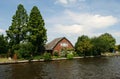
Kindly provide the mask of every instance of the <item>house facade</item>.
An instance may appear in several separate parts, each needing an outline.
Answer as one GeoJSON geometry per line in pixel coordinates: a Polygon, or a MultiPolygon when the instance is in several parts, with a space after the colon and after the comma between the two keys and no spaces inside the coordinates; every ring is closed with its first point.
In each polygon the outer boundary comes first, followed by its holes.
{"type": "Polygon", "coordinates": [[[65,49],[65,50],[74,49],[73,45],[72,44],[67,38],[63,37],[59,38],[57,38],[52,41],[45,46],[46,51],[51,53],[53,56],[54,52],[58,52],[60,56],[60,52],[65,49]]]}

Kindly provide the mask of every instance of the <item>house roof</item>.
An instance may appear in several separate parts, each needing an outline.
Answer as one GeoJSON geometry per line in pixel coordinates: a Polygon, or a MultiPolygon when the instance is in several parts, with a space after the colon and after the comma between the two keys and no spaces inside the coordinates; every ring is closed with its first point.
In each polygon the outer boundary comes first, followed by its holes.
{"type": "MultiPolygon", "coordinates": [[[[45,46],[45,49],[48,50],[53,50],[53,48],[63,39],[67,39],[64,37],[59,37],[61,38],[57,38],[52,41],[45,46]]],[[[72,43],[70,41],[68,40],[70,43],[72,43]]],[[[71,44],[71,45],[72,45],[73,44],[71,44]]]]}

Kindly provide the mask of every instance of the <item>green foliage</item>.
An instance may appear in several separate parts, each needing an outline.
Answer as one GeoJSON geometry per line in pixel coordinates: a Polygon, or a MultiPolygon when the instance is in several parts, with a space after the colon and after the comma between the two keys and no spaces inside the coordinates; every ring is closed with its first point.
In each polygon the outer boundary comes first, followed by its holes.
{"type": "Polygon", "coordinates": [[[34,49],[33,45],[32,44],[28,42],[29,43],[26,43],[20,44],[20,48],[17,52],[18,57],[21,58],[27,59],[32,58],[33,49],[34,49]]]}
{"type": "MultiPolygon", "coordinates": [[[[17,59],[24,59],[22,56],[22,54],[20,54],[19,50],[14,50],[14,55],[16,54],[17,59]]],[[[14,56],[12,57],[14,58],[14,56]]]]}
{"type": "Polygon", "coordinates": [[[115,41],[115,37],[114,39],[111,34],[107,33],[103,34],[99,37],[100,41],[101,45],[100,43],[101,51],[102,52],[110,52],[108,51],[112,52],[115,47],[116,39],[115,41]]]}
{"type": "Polygon", "coordinates": [[[120,51],[120,45],[118,45],[118,51],[120,51]]]}
{"type": "Polygon", "coordinates": [[[32,43],[35,47],[34,51],[36,52],[34,52],[35,54],[42,53],[43,53],[44,49],[44,46],[47,40],[46,30],[44,26],[45,26],[44,20],[43,19],[39,10],[36,6],[34,6],[31,11],[30,13],[28,25],[28,32],[27,30],[28,34],[27,37],[28,35],[28,41],[32,43]]]}
{"type": "Polygon", "coordinates": [[[30,54],[34,55],[38,55],[39,53],[44,51],[44,46],[47,40],[47,36],[45,26],[44,28],[45,24],[44,21],[39,10],[36,6],[33,7],[30,13],[29,19],[27,13],[27,12],[22,4],[19,4],[15,13],[12,18],[12,22],[10,27],[9,28],[6,32],[7,34],[7,38],[9,41],[9,53],[12,53],[13,56],[16,51],[19,57],[21,57],[25,58],[30,57],[30,54]]]}
{"type": "Polygon", "coordinates": [[[11,26],[9,28],[6,32],[7,32],[7,37],[9,38],[10,42],[10,43],[17,44],[19,44],[22,40],[23,42],[23,40],[25,37],[24,38],[25,34],[25,29],[27,28],[25,28],[27,24],[28,20],[28,16],[26,10],[25,10],[23,5],[21,4],[19,4],[16,11],[15,15],[13,15],[11,26]]]}
{"type": "Polygon", "coordinates": [[[88,36],[82,35],[83,36],[79,37],[75,45],[75,49],[78,54],[78,55],[82,56],[86,56],[89,52],[90,54],[90,51],[92,47],[92,45],[90,39],[89,40],[88,36]]]}
{"type": "Polygon", "coordinates": [[[54,51],[54,56],[58,57],[59,55],[57,51],[55,53],[54,51]]]}
{"type": "Polygon", "coordinates": [[[61,58],[62,57],[66,57],[68,53],[73,51],[73,49],[69,49],[63,48],[62,49],[60,53],[61,58]]]}
{"type": "Polygon", "coordinates": [[[8,43],[4,36],[2,35],[0,35],[0,54],[6,54],[8,50],[8,43]]]}
{"type": "Polygon", "coordinates": [[[78,52],[73,51],[72,52],[75,57],[76,57],[80,56],[76,53],[78,52]]]}
{"type": "Polygon", "coordinates": [[[52,59],[51,54],[46,52],[46,54],[45,52],[43,56],[44,60],[45,61],[50,61],[52,59]]]}
{"type": "Polygon", "coordinates": [[[101,44],[103,44],[99,41],[102,41],[97,37],[95,37],[91,39],[91,43],[93,44],[92,51],[91,51],[93,56],[101,55],[102,51],[101,48],[102,50],[101,44]]]}
{"type": "Polygon", "coordinates": [[[38,60],[43,59],[43,56],[35,56],[32,58],[38,60]]]}
{"type": "Polygon", "coordinates": [[[18,45],[19,47],[20,42],[21,42],[25,41],[26,35],[26,28],[28,20],[28,16],[26,10],[25,10],[23,5],[21,4],[19,4],[17,8],[16,13],[13,15],[12,20],[11,26],[9,28],[6,32],[7,33],[7,37],[9,41],[9,48],[13,51],[17,49],[15,48],[19,48],[18,45]],[[16,45],[17,47],[15,47],[16,45]]]}
{"type": "Polygon", "coordinates": [[[67,55],[67,59],[73,59],[74,55],[73,53],[68,53],[67,55]]]}
{"type": "Polygon", "coordinates": [[[97,56],[95,55],[101,55],[101,53],[109,52],[113,52],[114,48],[115,50],[115,43],[116,43],[115,39],[112,37],[113,36],[107,33],[103,34],[101,36],[92,38],[91,41],[93,45],[93,47],[92,51],[93,55],[97,56]]]}
{"type": "Polygon", "coordinates": [[[116,40],[113,38],[111,34],[107,33],[103,34],[102,35],[98,37],[94,37],[90,39],[89,40],[88,36],[84,36],[84,35],[78,38],[78,39],[75,45],[75,49],[77,53],[81,56],[88,56],[93,55],[94,56],[101,55],[101,53],[108,52],[113,52],[114,49],[115,51],[115,46],[116,40]]]}

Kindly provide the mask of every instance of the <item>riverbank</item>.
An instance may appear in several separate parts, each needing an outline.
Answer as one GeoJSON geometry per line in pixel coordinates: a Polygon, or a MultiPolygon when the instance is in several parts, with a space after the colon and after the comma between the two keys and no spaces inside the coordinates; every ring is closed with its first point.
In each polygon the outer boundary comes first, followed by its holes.
{"type": "MultiPolygon", "coordinates": [[[[37,62],[44,62],[46,60],[42,59],[36,60],[37,59],[33,60],[14,60],[12,59],[10,60],[6,58],[0,58],[0,65],[7,64],[13,64],[24,63],[37,62]]],[[[65,60],[66,60],[68,59],[64,57],[60,58],[54,58],[50,60],[52,61],[65,60]]],[[[73,59],[78,59],[83,58],[85,57],[73,57],[73,59]]],[[[88,57],[92,57],[94,56],[90,56],[88,57]]]]}
{"type": "MultiPolygon", "coordinates": [[[[9,64],[13,64],[24,63],[37,62],[44,62],[45,60],[44,59],[40,59],[28,60],[15,60],[7,58],[0,58],[0,65],[9,64]]],[[[116,53],[105,53],[98,57],[105,57],[116,56],[120,56],[120,52],[116,53]]],[[[69,59],[67,58],[64,57],[60,58],[52,58],[51,61],[65,60],[69,59]]],[[[73,57],[73,59],[78,59],[83,58],[85,57],[73,57]]],[[[87,59],[89,57],[92,58],[95,56],[86,56],[87,59]]]]}
{"type": "Polygon", "coordinates": [[[120,56],[120,52],[112,53],[106,52],[108,53],[103,53],[102,56],[120,56]]]}

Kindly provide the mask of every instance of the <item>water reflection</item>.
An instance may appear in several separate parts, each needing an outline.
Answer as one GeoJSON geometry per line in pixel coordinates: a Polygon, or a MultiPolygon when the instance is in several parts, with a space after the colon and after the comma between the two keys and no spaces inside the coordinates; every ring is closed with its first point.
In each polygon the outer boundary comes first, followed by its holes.
{"type": "Polygon", "coordinates": [[[43,62],[27,63],[16,64],[6,65],[0,65],[0,79],[120,79],[120,65],[119,60],[120,62],[120,57],[116,57],[118,56],[114,57],[110,57],[94,58],[79,59],[71,60],[54,61],[48,62],[43,62]]]}

